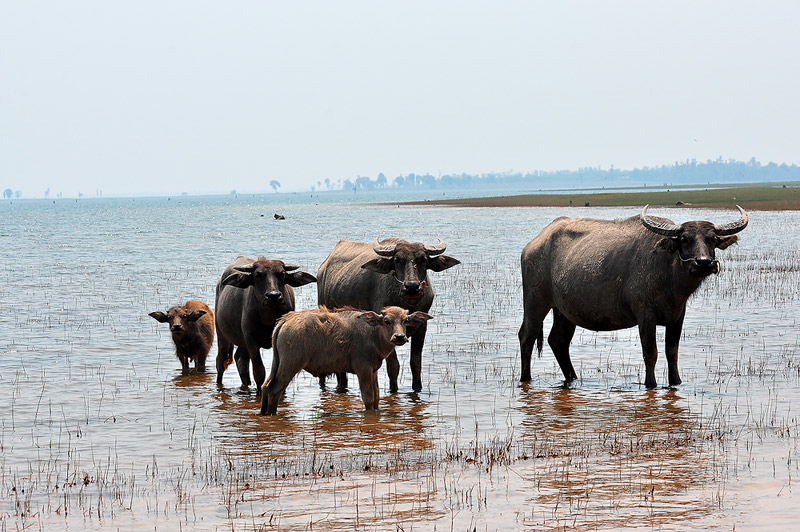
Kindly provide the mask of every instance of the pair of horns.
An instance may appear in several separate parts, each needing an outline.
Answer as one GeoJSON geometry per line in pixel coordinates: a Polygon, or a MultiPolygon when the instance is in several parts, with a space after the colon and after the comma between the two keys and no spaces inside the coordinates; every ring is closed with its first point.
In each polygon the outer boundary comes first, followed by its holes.
{"type": "MultiPolygon", "coordinates": [[[[682,231],[681,226],[672,223],[656,221],[647,216],[646,212],[650,204],[645,205],[640,215],[640,219],[643,225],[652,232],[665,236],[676,236],[680,235],[682,231]]],[[[714,225],[715,233],[719,236],[728,236],[742,231],[748,225],[748,214],[740,205],[736,206],[740,213],[740,219],[736,221],[721,225],[714,225]]]]}
{"type": "MultiPolygon", "coordinates": [[[[396,244],[388,245],[381,245],[377,237],[376,238],[373,244],[373,250],[377,255],[385,257],[392,257],[396,251],[396,244]]],[[[434,246],[431,246],[423,244],[423,248],[428,256],[434,256],[443,253],[446,249],[446,243],[442,240],[438,238],[438,245],[434,246]]]]}
{"type": "MultiPolygon", "coordinates": [[[[233,271],[234,270],[247,273],[252,273],[256,268],[256,263],[252,263],[248,265],[238,266],[233,267],[233,271]]],[[[288,272],[299,269],[300,267],[299,265],[291,264],[284,264],[284,271],[288,272]]]]}

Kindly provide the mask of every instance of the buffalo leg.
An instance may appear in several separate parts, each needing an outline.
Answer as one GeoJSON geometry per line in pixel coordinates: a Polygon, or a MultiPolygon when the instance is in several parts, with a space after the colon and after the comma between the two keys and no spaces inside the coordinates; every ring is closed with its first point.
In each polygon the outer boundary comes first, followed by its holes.
{"type": "Polygon", "coordinates": [[[392,353],[386,358],[386,362],[387,372],[389,378],[390,384],[390,393],[396,393],[398,390],[398,378],[400,366],[396,352],[397,351],[393,349],[392,353]]]}
{"type": "Polygon", "coordinates": [[[258,388],[261,395],[261,414],[273,415],[277,413],[277,405],[289,384],[294,377],[301,369],[292,363],[291,358],[288,360],[283,359],[277,362],[273,358],[273,364],[271,370],[269,381],[258,388]]]}
{"type": "Polygon", "coordinates": [[[357,375],[361,392],[362,399],[365,405],[366,410],[376,410],[378,406],[377,375],[377,371],[365,370],[360,370],[357,375]]]}
{"type": "Polygon", "coordinates": [[[250,372],[250,355],[246,347],[240,345],[236,350],[234,358],[241,381],[242,387],[249,387],[251,383],[250,372]]]}
{"type": "Polygon", "coordinates": [[[372,385],[375,409],[378,409],[380,398],[379,392],[378,373],[377,368],[372,375],[372,385]]]}
{"type": "Polygon", "coordinates": [[[187,375],[190,371],[190,367],[188,358],[184,356],[179,356],[179,359],[181,363],[182,367],[182,374],[187,375]]]}
{"type": "Polygon", "coordinates": [[[418,392],[422,390],[421,370],[422,362],[422,351],[425,339],[427,328],[427,324],[423,323],[416,327],[411,336],[410,359],[410,367],[412,375],[412,387],[413,391],[418,392]]]}
{"type": "Polygon", "coordinates": [[[262,386],[266,378],[266,371],[260,353],[260,348],[256,345],[249,345],[248,350],[253,368],[253,374],[254,382],[257,391],[257,395],[260,395],[262,390],[262,386]]]}
{"type": "Polygon", "coordinates": [[[221,335],[217,334],[218,342],[218,353],[216,358],[217,380],[217,385],[222,387],[222,379],[227,366],[232,362],[233,344],[226,340],[221,335]]]}
{"type": "Polygon", "coordinates": [[[569,346],[575,331],[576,325],[561,314],[555,307],[553,310],[553,325],[548,336],[548,343],[552,349],[566,381],[570,382],[578,378],[571,362],[569,351],[569,346]]]}
{"type": "Polygon", "coordinates": [[[342,392],[347,390],[347,382],[348,380],[346,372],[336,373],[337,383],[337,391],[342,392]]]}
{"type": "Polygon", "coordinates": [[[668,377],[670,386],[678,386],[682,381],[679,375],[678,366],[678,349],[682,328],[684,315],[680,315],[682,316],[673,324],[666,326],[665,335],[665,353],[668,365],[668,377]]]}
{"type": "Polygon", "coordinates": [[[547,314],[551,310],[549,306],[540,305],[535,297],[523,286],[524,312],[523,322],[518,333],[518,337],[520,342],[521,360],[521,373],[520,382],[529,382],[531,379],[531,361],[534,345],[538,343],[538,350],[541,354],[543,335],[543,321],[547,314]]]}
{"type": "Polygon", "coordinates": [[[207,354],[198,353],[195,358],[195,368],[197,372],[202,373],[206,372],[206,362],[207,354]]]}
{"type": "Polygon", "coordinates": [[[639,322],[639,331],[646,371],[645,380],[645,386],[648,388],[655,388],[657,385],[655,374],[655,367],[658,355],[656,339],[656,332],[655,325],[651,323],[645,323],[639,322]]]}

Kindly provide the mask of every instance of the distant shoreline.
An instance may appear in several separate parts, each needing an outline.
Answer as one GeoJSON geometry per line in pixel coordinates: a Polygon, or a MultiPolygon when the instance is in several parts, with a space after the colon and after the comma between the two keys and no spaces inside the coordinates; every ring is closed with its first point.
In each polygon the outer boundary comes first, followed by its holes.
{"type": "Polygon", "coordinates": [[[741,186],[726,188],[691,189],[645,192],[595,192],[560,194],[528,194],[505,196],[399,202],[400,205],[415,205],[469,207],[600,207],[643,206],[647,204],[654,206],[677,206],[711,208],[732,208],[735,204],[750,210],[800,210],[800,189],[795,182],[790,185],[756,186],[741,186]]]}

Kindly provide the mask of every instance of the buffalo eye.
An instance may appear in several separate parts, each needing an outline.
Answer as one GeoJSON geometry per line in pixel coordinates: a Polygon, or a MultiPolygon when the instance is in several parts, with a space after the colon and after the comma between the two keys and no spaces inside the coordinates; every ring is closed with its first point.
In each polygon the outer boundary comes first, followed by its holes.
{"type": "Polygon", "coordinates": [[[680,241],[682,244],[686,244],[690,241],[689,240],[685,235],[680,237],[680,241]]]}

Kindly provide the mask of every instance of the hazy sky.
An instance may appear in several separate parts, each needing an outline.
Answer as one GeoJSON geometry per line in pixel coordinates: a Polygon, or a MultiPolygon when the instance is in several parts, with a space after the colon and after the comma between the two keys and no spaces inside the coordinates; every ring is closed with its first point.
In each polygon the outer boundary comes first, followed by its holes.
{"type": "Polygon", "coordinates": [[[574,169],[585,166],[626,168],[717,157],[800,163],[800,59],[800,2],[598,1],[576,2],[360,2],[36,1],[0,1],[0,188],[21,189],[25,197],[41,196],[46,188],[69,195],[124,194],[199,192],[266,192],[271,179],[282,182],[282,191],[307,189],[318,180],[400,174],[574,169]]]}

